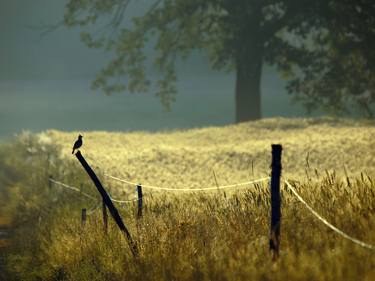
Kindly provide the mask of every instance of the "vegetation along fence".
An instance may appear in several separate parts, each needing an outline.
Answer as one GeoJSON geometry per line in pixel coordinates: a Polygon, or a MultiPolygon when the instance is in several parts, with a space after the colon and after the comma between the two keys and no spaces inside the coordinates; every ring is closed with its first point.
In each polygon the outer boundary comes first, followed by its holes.
{"type": "MultiPolygon", "coordinates": [[[[272,146],[271,177],[267,177],[245,182],[235,184],[219,186],[219,185],[203,188],[173,188],[148,185],[143,185],[113,176],[108,174],[103,174],[107,178],[136,187],[137,194],[135,198],[124,200],[115,199],[111,197],[83,156],[79,150],[76,154],[76,157],[92,180],[102,198],[102,202],[90,210],[82,209],[82,227],[85,223],[87,214],[88,216],[102,205],[103,222],[105,234],[108,230],[108,218],[107,209],[121,231],[127,240],[131,251],[134,257],[137,258],[139,254],[137,247],[132,237],[113,202],[124,204],[126,203],[137,202],[137,218],[142,217],[143,197],[142,188],[167,192],[200,192],[236,188],[245,188],[252,184],[268,181],[270,181],[270,187],[271,195],[270,200],[271,204],[270,221],[270,249],[272,252],[273,260],[277,259],[279,255],[280,243],[281,221],[281,199],[280,195],[281,163],[282,145],[276,144],[272,146]]],[[[322,223],[329,228],[342,237],[364,248],[371,250],[375,250],[375,246],[359,240],[349,235],[330,223],[310,206],[300,195],[292,184],[288,180],[284,180],[285,185],[291,192],[307,209],[312,214],[322,223]]],[[[56,180],[51,175],[49,178],[49,186],[56,185],[78,193],[83,196],[96,201],[97,199],[78,188],[56,180]]]]}

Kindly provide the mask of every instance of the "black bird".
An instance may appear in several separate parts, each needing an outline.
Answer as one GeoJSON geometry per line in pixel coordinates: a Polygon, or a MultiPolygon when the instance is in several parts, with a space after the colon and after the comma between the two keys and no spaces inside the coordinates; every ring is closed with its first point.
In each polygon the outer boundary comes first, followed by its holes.
{"type": "Polygon", "coordinates": [[[72,152],[73,155],[75,151],[75,150],[80,148],[82,145],[83,144],[82,139],[83,136],[81,135],[79,135],[78,138],[74,144],[72,152]]]}

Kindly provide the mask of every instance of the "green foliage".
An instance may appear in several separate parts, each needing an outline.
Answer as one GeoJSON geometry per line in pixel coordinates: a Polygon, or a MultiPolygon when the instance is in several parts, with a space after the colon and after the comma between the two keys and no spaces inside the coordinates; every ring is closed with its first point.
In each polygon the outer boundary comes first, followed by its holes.
{"type": "MultiPolygon", "coordinates": [[[[309,51],[302,54],[304,58],[292,63],[294,66],[295,78],[291,80],[288,87],[290,92],[295,94],[296,99],[302,101],[310,111],[315,109],[317,105],[329,112],[342,113],[350,113],[355,105],[362,111],[362,116],[373,117],[375,94],[374,90],[375,74],[373,63],[375,54],[372,47],[375,36],[375,32],[372,28],[375,22],[375,5],[373,1],[330,1],[321,18],[320,29],[308,34],[307,42],[312,46],[309,51]]],[[[288,64],[289,68],[294,67],[288,64]]]]}
{"type": "Polygon", "coordinates": [[[193,50],[200,49],[206,52],[214,69],[248,68],[248,72],[261,70],[251,70],[258,57],[268,64],[274,65],[290,79],[288,88],[298,101],[302,101],[309,111],[322,108],[330,112],[340,113],[350,111],[348,106],[354,104],[365,110],[364,115],[372,116],[372,104],[375,100],[374,87],[374,70],[371,63],[374,58],[373,44],[374,34],[372,27],[374,23],[375,7],[372,0],[356,1],[336,1],[281,0],[257,1],[239,0],[235,1],[221,0],[160,0],[150,1],[146,10],[142,15],[132,17],[130,22],[126,11],[132,0],[112,0],[80,1],[72,0],[67,3],[64,22],[66,26],[80,26],[98,29],[98,25],[107,22],[105,31],[98,35],[98,32],[82,32],[81,39],[86,45],[93,48],[103,48],[114,53],[114,57],[97,76],[92,85],[94,89],[100,89],[109,94],[126,90],[130,92],[145,92],[150,90],[150,80],[146,78],[147,64],[152,60],[145,56],[147,43],[154,47],[154,56],[153,65],[161,72],[160,79],[156,83],[156,94],[160,99],[165,108],[169,109],[176,93],[175,82],[177,78],[175,72],[175,63],[178,58],[187,58],[193,50]]]}

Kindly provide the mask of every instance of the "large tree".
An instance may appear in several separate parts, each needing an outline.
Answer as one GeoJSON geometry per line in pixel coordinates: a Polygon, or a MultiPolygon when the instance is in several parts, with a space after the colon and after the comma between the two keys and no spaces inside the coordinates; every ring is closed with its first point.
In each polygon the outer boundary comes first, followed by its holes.
{"type": "Polygon", "coordinates": [[[303,60],[296,56],[297,61],[290,59],[287,63],[291,78],[288,85],[289,92],[294,94],[295,99],[303,102],[309,111],[321,108],[327,112],[338,113],[356,113],[368,117],[373,117],[375,97],[375,0],[329,0],[327,5],[318,15],[320,22],[308,34],[308,52],[302,51],[303,60]]]}
{"type": "MultiPolygon", "coordinates": [[[[363,66],[367,63],[366,50],[360,49],[354,53],[343,50],[367,36],[369,31],[373,32],[360,17],[373,18],[374,5],[371,1],[327,0],[152,0],[141,16],[133,16],[126,14],[131,0],[69,0],[66,6],[64,22],[67,26],[85,26],[94,32],[83,32],[80,37],[89,47],[104,48],[114,53],[114,57],[97,76],[93,83],[93,88],[98,88],[109,94],[117,91],[144,92],[149,90],[150,82],[146,74],[146,68],[151,59],[161,74],[157,84],[157,95],[167,109],[174,100],[176,91],[175,84],[176,78],[175,65],[178,58],[187,58],[193,50],[203,50],[207,52],[212,69],[234,70],[236,74],[235,96],[236,106],[236,121],[240,122],[261,118],[261,97],[260,88],[262,68],[264,62],[274,66],[290,78],[288,89],[310,109],[322,104],[327,108],[344,109],[345,98],[351,90],[355,89],[355,95],[360,96],[369,91],[370,81],[373,81],[373,72],[368,69],[367,78],[363,78],[363,66]],[[350,76],[361,77],[363,86],[357,88],[350,76]],[[104,33],[97,33],[97,26],[104,23],[109,27],[104,33]],[[357,13],[352,20],[345,19],[353,13],[357,13]],[[152,52],[146,51],[149,45],[155,46],[152,52]],[[152,54],[154,58],[149,58],[145,54],[152,54]]],[[[370,113],[368,103],[363,103],[370,113]]]]}

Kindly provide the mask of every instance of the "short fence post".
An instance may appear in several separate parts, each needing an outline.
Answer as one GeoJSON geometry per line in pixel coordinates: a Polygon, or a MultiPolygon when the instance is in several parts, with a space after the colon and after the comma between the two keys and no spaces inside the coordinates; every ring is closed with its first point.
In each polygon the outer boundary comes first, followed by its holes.
{"type": "Polygon", "coordinates": [[[107,234],[108,232],[108,218],[107,209],[105,203],[104,199],[103,201],[102,199],[102,211],[103,219],[104,233],[107,234]]]}
{"type": "Polygon", "coordinates": [[[281,158],[282,146],[275,143],[272,147],[272,161],[271,184],[271,216],[270,239],[270,250],[273,251],[273,258],[274,262],[278,257],[279,255],[280,237],[281,213],[280,201],[280,187],[281,165],[281,158]]]}
{"type": "Polygon", "coordinates": [[[137,218],[141,218],[142,216],[142,207],[143,203],[142,201],[143,199],[142,188],[141,184],[138,184],[137,187],[138,203],[138,207],[137,218]]]}
{"type": "Polygon", "coordinates": [[[48,180],[48,186],[50,190],[52,187],[52,180],[51,182],[52,178],[52,175],[49,175],[48,180]]]}
{"type": "Polygon", "coordinates": [[[81,211],[81,224],[82,228],[85,226],[86,222],[87,215],[86,208],[83,208],[81,211]]]}

